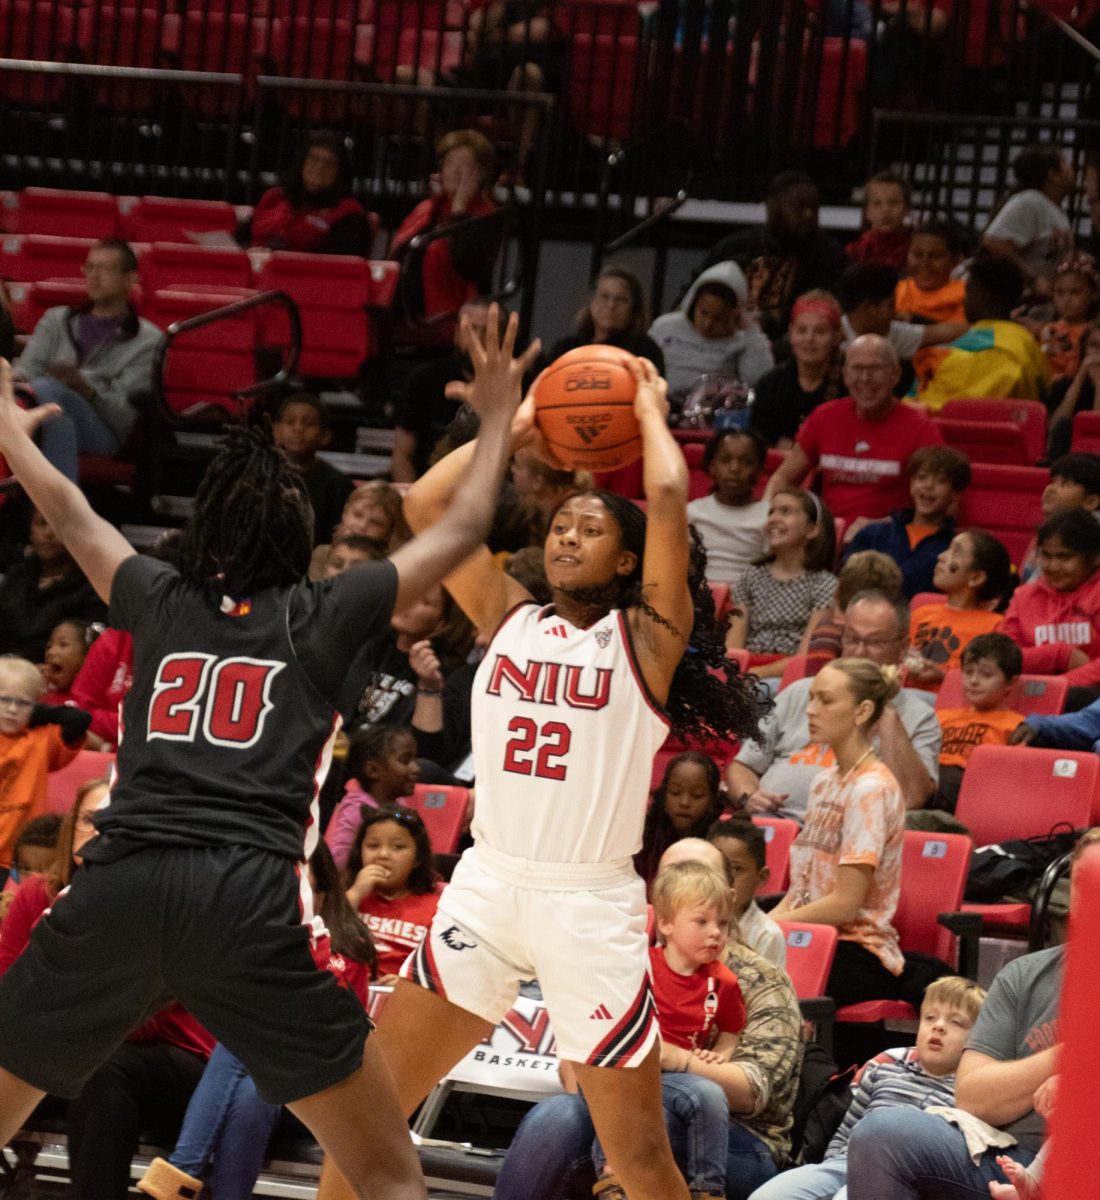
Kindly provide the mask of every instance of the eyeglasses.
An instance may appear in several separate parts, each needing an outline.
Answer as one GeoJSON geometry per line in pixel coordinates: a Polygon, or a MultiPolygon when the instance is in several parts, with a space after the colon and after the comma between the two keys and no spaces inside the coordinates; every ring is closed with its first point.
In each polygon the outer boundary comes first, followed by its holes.
{"type": "Polygon", "coordinates": [[[841,639],[843,647],[860,647],[869,650],[894,644],[901,640],[900,636],[875,638],[871,637],[864,638],[844,632],[841,639]]]}
{"type": "Polygon", "coordinates": [[[87,262],[81,266],[82,275],[87,276],[95,274],[109,274],[122,273],[122,268],[116,264],[108,264],[87,262]]]}
{"type": "Polygon", "coordinates": [[[17,697],[0,695],[0,708],[4,708],[13,709],[20,712],[33,709],[35,701],[17,697]]]}

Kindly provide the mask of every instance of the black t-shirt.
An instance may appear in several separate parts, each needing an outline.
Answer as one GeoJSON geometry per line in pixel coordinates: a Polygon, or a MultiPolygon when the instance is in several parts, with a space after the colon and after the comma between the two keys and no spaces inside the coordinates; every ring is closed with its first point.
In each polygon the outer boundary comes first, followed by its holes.
{"type": "Polygon", "coordinates": [[[394,423],[396,427],[412,433],[416,440],[414,466],[418,475],[427,469],[431,449],[443,434],[460,408],[460,403],[446,397],[445,390],[447,384],[469,378],[467,361],[457,353],[453,353],[424,363],[411,372],[394,411],[394,423]]]}
{"type": "MultiPolygon", "coordinates": [[[[607,340],[604,344],[621,348],[636,356],[647,358],[654,363],[659,373],[665,375],[665,365],[663,352],[656,342],[645,333],[615,335],[607,340]]],[[[539,365],[543,366],[548,365],[567,352],[592,343],[593,339],[576,334],[559,340],[539,365]]]]}
{"type": "Polygon", "coordinates": [[[798,378],[797,365],[794,360],[788,360],[765,373],[754,386],[754,401],[751,412],[750,425],[772,447],[783,437],[794,439],[802,423],[811,411],[826,400],[836,398],[836,392],[827,377],[820,387],[808,392],[801,387],[798,378]]]}
{"type": "Polygon", "coordinates": [[[348,476],[322,459],[317,459],[303,475],[314,514],[314,546],[330,542],[335,526],[342,520],[343,509],[348,497],[354,489],[354,485],[348,476]]]}
{"type": "Polygon", "coordinates": [[[250,845],[300,861],[307,831],[316,821],[311,805],[329,764],[339,698],[346,672],[361,646],[387,629],[396,595],[397,573],[388,561],[365,564],[330,581],[268,588],[231,606],[213,588],[203,589],[184,581],[170,565],[137,555],[122,562],[113,581],[110,624],[134,636],[133,685],[123,704],[123,730],[110,802],[95,818],[101,836],[83,852],[85,858],[104,862],[141,844],[196,845],[250,845]]]}
{"type": "Polygon", "coordinates": [[[0,653],[16,654],[37,663],[42,661],[53,628],[63,620],[104,621],[107,610],[88,580],[74,563],[61,577],[39,588],[40,566],[37,557],[27,556],[14,562],[6,569],[0,588],[0,653]]]}

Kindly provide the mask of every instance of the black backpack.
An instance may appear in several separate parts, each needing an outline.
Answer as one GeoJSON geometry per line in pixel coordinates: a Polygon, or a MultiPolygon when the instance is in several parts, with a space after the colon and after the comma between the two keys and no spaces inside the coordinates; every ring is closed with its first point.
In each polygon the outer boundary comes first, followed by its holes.
{"type": "Polygon", "coordinates": [[[817,1163],[822,1161],[826,1148],[843,1120],[852,1098],[851,1085],[857,1066],[841,1071],[832,1056],[819,1044],[806,1043],[793,1111],[791,1158],[798,1163],[817,1163]]]}
{"type": "Polygon", "coordinates": [[[978,848],[973,852],[964,897],[966,901],[974,903],[996,903],[1008,897],[1029,898],[1049,865],[1073,849],[1084,830],[1075,830],[1066,822],[1053,827],[1049,834],[1025,839],[1011,840],[978,848]]]}

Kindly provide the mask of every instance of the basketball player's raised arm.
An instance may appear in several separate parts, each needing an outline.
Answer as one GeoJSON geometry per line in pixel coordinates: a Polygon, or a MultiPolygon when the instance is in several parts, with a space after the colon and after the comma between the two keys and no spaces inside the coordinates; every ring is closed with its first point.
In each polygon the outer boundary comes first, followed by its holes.
{"type": "MultiPolygon", "coordinates": [[[[479,434],[472,446],[460,448],[411,488],[405,502],[406,517],[417,536],[390,556],[399,577],[396,605],[398,609],[419,598],[427,589],[444,578],[458,603],[477,624],[477,619],[467,607],[460,582],[452,587],[452,573],[481,546],[489,530],[513,442],[513,422],[522,394],[522,380],[540,347],[537,339],[518,359],[513,354],[518,318],[512,313],[502,337],[499,333],[499,310],[495,304],[490,309],[484,345],[472,330],[466,329],[475,381],[463,394],[481,418],[479,434]]],[[[490,566],[502,580],[504,576],[489,562],[490,566]]]]}
{"type": "Polygon", "coordinates": [[[80,489],[47,461],[33,440],[34,433],[42,423],[58,414],[58,407],[50,405],[24,410],[15,401],[12,386],[12,370],[9,361],[0,358],[0,451],[31,501],[50,525],[76,561],[101,599],[108,603],[115,571],[123,560],[136,553],[117,529],[94,512],[80,489]]]}

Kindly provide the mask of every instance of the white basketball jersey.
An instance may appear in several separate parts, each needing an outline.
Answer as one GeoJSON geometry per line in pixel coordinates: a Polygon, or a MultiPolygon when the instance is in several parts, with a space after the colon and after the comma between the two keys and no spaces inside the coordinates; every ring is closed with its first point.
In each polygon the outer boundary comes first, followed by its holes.
{"type": "Polygon", "coordinates": [[[623,614],[616,609],[588,629],[577,628],[548,608],[528,604],[515,609],[499,628],[475,676],[472,698],[473,749],[476,772],[475,839],[515,858],[558,863],[594,863],[627,857],[639,850],[654,756],[668,734],[668,723],[649,696],[631,649],[623,614]]]}

